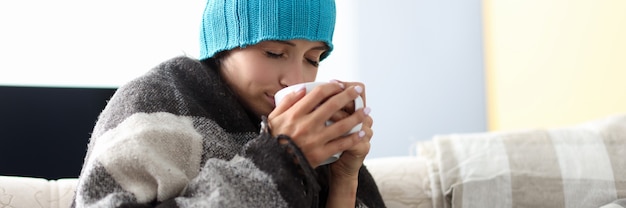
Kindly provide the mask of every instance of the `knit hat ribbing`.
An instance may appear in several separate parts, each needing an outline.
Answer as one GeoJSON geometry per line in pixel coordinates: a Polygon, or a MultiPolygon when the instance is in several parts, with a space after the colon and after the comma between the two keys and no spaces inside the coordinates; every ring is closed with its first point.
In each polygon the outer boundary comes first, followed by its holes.
{"type": "Polygon", "coordinates": [[[200,60],[211,58],[217,53],[223,51],[255,44],[267,40],[280,40],[303,39],[313,41],[322,41],[330,48],[320,59],[326,58],[333,48],[332,39],[335,23],[335,5],[334,0],[208,0],[204,11],[200,37],[200,60]]]}

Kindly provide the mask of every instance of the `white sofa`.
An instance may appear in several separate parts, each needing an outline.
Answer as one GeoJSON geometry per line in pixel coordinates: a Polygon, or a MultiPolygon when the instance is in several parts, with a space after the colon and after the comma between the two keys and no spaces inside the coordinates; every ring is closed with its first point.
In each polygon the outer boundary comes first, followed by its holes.
{"type": "MultiPolygon", "coordinates": [[[[424,178],[427,173],[425,169],[417,168],[425,165],[425,161],[415,157],[406,157],[393,157],[367,160],[367,165],[380,187],[379,187],[386,202],[389,207],[431,207],[427,196],[423,193],[418,193],[425,184],[418,180],[424,178]]],[[[40,178],[13,176],[0,176],[0,208],[65,208],[70,206],[76,186],[77,179],[73,178],[54,180],[48,180],[40,178]]]]}
{"type": "Polygon", "coordinates": [[[71,179],[49,180],[39,178],[12,176],[0,176],[0,207],[5,208],[66,208],[70,206],[76,185],[77,179],[71,179]]]}
{"type": "MultiPolygon", "coordinates": [[[[387,206],[391,208],[433,208],[432,197],[432,193],[430,189],[429,174],[426,168],[428,162],[424,158],[411,156],[394,157],[370,159],[366,163],[377,183],[382,196],[387,206]]],[[[69,179],[49,180],[38,178],[11,176],[0,176],[0,208],[65,208],[70,206],[77,180],[73,178],[69,179]]],[[[624,208],[625,206],[614,205],[612,204],[602,208],[624,208]]]]}
{"type": "MultiPolygon", "coordinates": [[[[476,207],[583,207],[626,208],[626,115],[618,115],[569,127],[550,129],[534,129],[519,131],[493,132],[441,135],[417,144],[417,156],[375,158],[366,160],[365,164],[371,172],[388,207],[436,208],[445,207],[459,208],[476,207]]],[[[8,176],[0,176],[0,208],[66,207],[70,206],[77,179],[48,180],[35,178],[8,176]]]]}

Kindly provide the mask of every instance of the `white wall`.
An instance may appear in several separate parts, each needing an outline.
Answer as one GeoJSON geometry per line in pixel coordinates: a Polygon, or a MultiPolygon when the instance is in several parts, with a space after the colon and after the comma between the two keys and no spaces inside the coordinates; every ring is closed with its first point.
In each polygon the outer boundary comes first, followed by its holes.
{"type": "Polygon", "coordinates": [[[355,6],[358,11],[358,76],[367,86],[368,103],[372,108],[375,134],[369,158],[385,156],[406,155],[411,152],[412,144],[420,140],[427,140],[436,134],[462,133],[484,131],[486,127],[481,15],[481,0],[392,0],[388,1],[360,0],[355,6]]]}
{"type": "Polygon", "coordinates": [[[182,1],[162,0],[113,0],[103,1],[69,0],[30,0],[28,1],[0,1],[0,56],[0,85],[76,86],[103,87],[115,87],[145,72],[157,64],[169,58],[185,54],[196,57],[198,53],[198,34],[204,0],[186,0],[182,1]]]}
{"type": "Polygon", "coordinates": [[[414,144],[419,141],[430,140],[434,135],[441,134],[476,132],[486,131],[486,104],[484,78],[481,0],[394,0],[386,1],[364,0],[338,0],[337,5],[337,24],[334,38],[335,50],[331,56],[323,62],[318,77],[321,81],[333,78],[350,81],[359,81],[366,84],[367,100],[372,110],[374,135],[370,152],[367,158],[407,155],[414,153],[414,144]]]}
{"type": "MultiPolygon", "coordinates": [[[[336,50],[322,65],[318,80],[338,79],[360,81],[366,84],[368,104],[373,110],[375,136],[369,158],[398,155],[409,155],[413,142],[429,139],[435,134],[484,131],[486,127],[482,45],[480,0],[337,0],[337,26],[334,39],[336,50]]],[[[71,0],[33,0],[29,1],[0,1],[0,85],[22,85],[115,87],[145,72],[158,63],[174,56],[186,54],[195,58],[198,53],[198,32],[204,0],[173,1],[169,0],[121,0],[99,1],[71,0]]]]}

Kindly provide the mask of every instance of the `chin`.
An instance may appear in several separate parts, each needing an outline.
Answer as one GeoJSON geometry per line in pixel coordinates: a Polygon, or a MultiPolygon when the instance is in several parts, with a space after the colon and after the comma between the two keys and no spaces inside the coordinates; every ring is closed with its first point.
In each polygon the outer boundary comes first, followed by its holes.
{"type": "Polygon", "coordinates": [[[253,113],[254,112],[260,119],[263,116],[269,116],[269,115],[273,109],[274,108],[267,109],[269,108],[260,107],[255,108],[251,109],[253,113]]]}
{"type": "Polygon", "coordinates": [[[270,111],[265,111],[261,112],[259,115],[258,113],[259,117],[264,116],[270,116],[268,115],[272,112],[270,111]]]}

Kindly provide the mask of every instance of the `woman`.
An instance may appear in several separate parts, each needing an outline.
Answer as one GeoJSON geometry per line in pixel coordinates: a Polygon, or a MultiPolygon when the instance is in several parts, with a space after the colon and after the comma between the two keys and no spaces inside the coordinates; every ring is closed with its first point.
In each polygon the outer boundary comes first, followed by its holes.
{"type": "Polygon", "coordinates": [[[330,82],[307,94],[302,89],[286,96],[279,106],[275,106],[273,96],[280,89],[298,83],[313,81],[317,73],[318,63],[329,55],[332,49],[332,34],[334,29],[335,7],[333,0],[296,0],[292,1],[264,0],[209,0],[205,9],[201,33],[201,55],[198,61],[183,56],[164,62],[146,74],[120,87],[101,114],[94,129],[77,189],[73,207],[356,207],[384,207],[383,203],[374,181],[362,164],[369,150],[372,121],[367,107],[353,112],[345,110],[357,96],[365,97],[364,86],[359,83],[330,82]],[[327,165],[320,165],[324,160],[340,151],[344,152],[338,161],[327,165]],[[342,135],[358,123],[364,123],[361,131],[346,136],[342,135]],[[325,120],[336,121],[333,125],[325,126],[325,120]]]}

